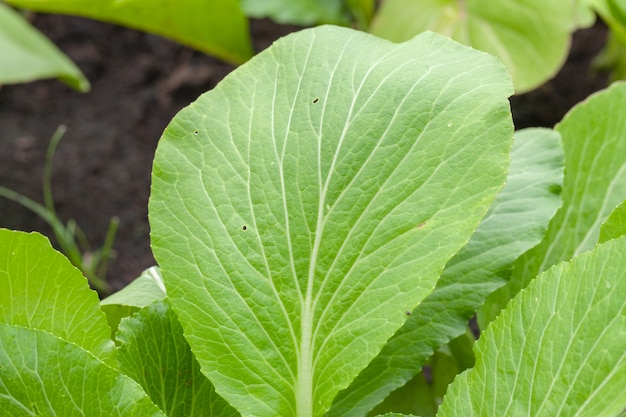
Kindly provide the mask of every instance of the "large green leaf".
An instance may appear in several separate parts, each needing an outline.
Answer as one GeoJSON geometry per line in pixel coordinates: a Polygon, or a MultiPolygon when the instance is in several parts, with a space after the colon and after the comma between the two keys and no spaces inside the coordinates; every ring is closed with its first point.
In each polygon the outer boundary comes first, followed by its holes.
{"type": "Polygon", "coordinates": [[[24,18],[0,1],[0,84],[28,82],[39,79],[57,77],[70,86],[80,91],[89,91],[89,82],[69,58],[57,49],[55,45],[28,23],[24,18]]]}
{"type": "Polygon", "coordinates": [[[137,380],[156,404],[170,417],[216,416],[223,417],[237,417],[238,413],[216,394],[211,384],[204,376],[183,335],[182,328],[173,312],[166,301],[157,301],[134,315],[121,321],[118,338],[121,342],[119,349],[119,356],[121,371],[137,380]]]}
{"type": "Polygon", "coordinates": [[[233,63],[241,63],[251,57],[252,50],[248,32],[248,23],[242,11],[238,0],[221,0],[217,1],[197,0],[154,0],[150,1],[138,0],[91,0],[87,2],[82,0],[7,0],[6,3],[36,11],[76,15],[124,25],[133,28],[161,35],[233,63]]]}
{"type": "Polygon", "coordinates": [[[487,214],[467,245],[449,261],[436,288],[411,315],[406,323],[348,389],[339,394],[328,416],[363,416],[392,391],[404,385],[420,371],[423,363],[437,349],[465,331],[468,320],[482,304],[488,294],[505,284],[511,265],[522,254],[541,241],[549,222],[561,203],[558,193],[561,187],[563,178],[563,153],[559,133],[546,129],[525,129],[515,133],[515,140],[513,145],[511,166],[506,185],[497,197],[487,214]]]}
{"type": "Polygon", "coordinates": [[[579,14],[581,8],[573,0],[472,0],[468,1],[446,0],[386,0],[372,23],[371,30],[374,34],[395,41],[403,41],[427,30],[437,31],[475,48],[491,53],[502,60],[513,77],[515,88],[518,93],[533,89],[553,76],[565,61],[569,48],[571,32],[581,18],[579,14]]]}
{"type": "Polygon", "coordinates": [[[526,287],[534,277],[551,266],[590,249],[597,243],[601,225],[615,207],[626,199],[626,121],[623,110],[626,106],[626,83],[615,83],[608,89],[592,96],[569,112],[556,128],[561,134],[566,158],[565,179],[562,195],[563,205],[551,222],[545,237],[539,245],[528,252],[517,261],[510,282],[490,296],[481,315],[482,328],[494,318],[503,306],[522,288],[526,287]]]}
{"type": "MultiPolygon", "coordinates": [[[[0,415],[9,417],[38,416],[58,416],[71,417],[75,416],[166,417],[151,401],[136,382],[100,361],[91,354],[75,344],[61,339],[45,331],[0,323],[0,415]]],[[[31,255],[36,256],[34,251],[31,255]]]]}
{"type": "Polygon", "coordinates": [[[524,292],[519,294],[481,336],[475,346],[477,361],[476,366],[456,379],[448,391],[438,416],[550,416],[618,416],[626,407],[626,268],[626,238],[620,238],[601,245],[594,250],[578,256],[570,262],[557,265],[535,279],[524,292]]]}
{"type": "Polygon", "coordinates": [[[111,366],[115,364],[115,347],[110,338],[110,329],[107,324],[105,316],[99,307],[98,295],[89,288],[87,280],[63,255],[52,248],[47,238],[37,233],[28,233],[0,229],[0,322],[20,326],[47,331],[69,342],[77,344],[111,366]]]}
{"type": "Polygon", "coordinates": [[[334,398],[374,358],[388,338],[406,321],[407,315],[433,288],[446,262],[469,238],[505,181],[513,131],[506,97],[513,91],[505,69],[491,56],[469,49],[435,33],[424,34],[405,44],[394,44],[351,29],[324,26],[287,36],[227,77],[224,81],[176,116],[163,134],[155,156],[150,212],[153,251],[162,271],[170,301],[179,318],[194,353],[219,393],[245,416],[322,416],[334,398]]]}

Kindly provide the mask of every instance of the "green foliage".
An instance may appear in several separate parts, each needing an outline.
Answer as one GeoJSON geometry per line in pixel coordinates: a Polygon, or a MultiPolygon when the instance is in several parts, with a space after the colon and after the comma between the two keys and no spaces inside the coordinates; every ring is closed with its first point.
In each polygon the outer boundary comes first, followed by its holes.
{"type": "Polygon", "coordinates": [[[5,84],[27,82],[39,79],[57,77],[70,86],[80,91],[88,91],[90,87],[88,81],[77,67],[43,35],[34,28],[19,14],[0,1],[0,85],[5,84]]]}
{"type": "Polygon", "coordinates": [[[394,44],[350,29],[325,26],[287,36],[232,73],[220,85],[180,112],[166,129],[155,155],[150,211],[153,250],[161,268],[151,268],[126,289],[100,302],[79,272],[40,235],[0,230],[0,415],[242,416],[363,416],[378,412],[399,417],[398,411],[432,416],[446,391],[437,415],[617,415],[626,408],[626,283],[624,209],[626,174],[625,126],[626,84],[616,84],[574,108],[555,129],[527,129],[513,134],[507,99],[513,87],[498,60],[431,32],[401,44],[394,44]],[[465,323],[494,289],[527,285],[527,289],[516,295],[474,345],[465,323]]]}
{"type": "Polygon", "coordinates": [[[149,207],[154,253],[164,277],[170,302],[180,318],[193,351],[220,394],[245,415],[322,416],[341,387],[345,387],[374,358],[387,339],[407,320],[407,314],[432,290],[443,266],[467,241],[504,183],[513,132],[507,98],[512,89],[504,68],[494,59],[431,32],[404,44],[393,44],[356,31],[327,26],[287,36],[182,111],[165,131],[155,156],[151,198],[149,207]],[[251,354],[264,360],[248,361],[251,354]]]}
{"type": "Polygon", "coordinates": [[[125,319],[121,323],[117,337],[120,342],[119,353],[120,369],[127,375],[138,381],[155,403],[170,417],[206,416],[237,417],[238,413],[216,394],[211,384],[201,372],[200,367],[184,338],[182,328],[167,302],[157,301],[142,309],[137,314],[125,319]]]}
{"type": "Polygon", "coordinates": [[[611,77],[613,80],[626,79],[626,3],[618,0],[589,0],[593,7],[609,27],[610,31],[607,40],[607,44],[597,57],[594,63],[597,68],[611,71],[611,77]]]}
{"type": "Polygon", "coordinates": [[[626,238],[619,238],[598,246],[595,250],[582,254],[570,262],[557,265],[535,279],[486,330],[476,344],[477,365],[456,379],[444,401],[438,416],[480,416],[487,415],[510,416],[615,416],[624,411],[626,404],[626,356],[623,351],[626,344],[626,269],[624,265],[626,238]]]}
{"type": "Polygon", "coordinates": [[[597,244],[601,225],[615,207],[626,199],[626,141],[624,137],[626,126],[622,109],[626,106],[626,83],[616,83],[606,90],[594,95],[571,110],[555,128],[561,135],[566,159],[564,187],[562,193],[563,205],[551,222],[547,232],[541,243],[516,261],[511,279],[506,286],[490,296],[480,316],[482,328],[495,317],[503,306],[521,289],[527,286],[534,277],[551,266],[591,249],[597,244]]]}
{"type": "Polygon", "coordinates": [[[589,17],[578,1],[566,0],[529,0],[507,1],[480,0],[468,1],[443,0],[386,0],[382,5],[374,20],[370,29],[373,34],[395,41],[404,41],[426,30],[436,31],[477,49],[488,52],[498,57],[506,66],[513,77],[516,92],[521,93],[535,88],[553,76],[562,65],[568,53],[572,31],[580,24],[588,24],[589,17]]]}
{"type": "Polygon", "coordinates": [[[405,324],[387,343],[380,353],[359,376],[348,389],[339,394],[328,416],[361,416],[385,398],[393,390],[403,386],[419,372],[423,363],[440,347],[465,332],[467,321],[482,304],[486,296],[506,283],[513,263],[517,258],[540,241],[550,220],[560,205],[560,197],[553,191],[561,188],[563,172],[563,155],[559,133],[546,129],[529,129],[516,132],[510,170],[506,185],[496,198],[487,214],[467,245],[448,262],[434,291],[414,310],[405,324]]]}
{"type": "Polygon", "coordinates": [[[230,62],[241,63],[248,59],[253,54],[248,33],[248,23],[240,7],[239,0],[206,1],[202,0],[172,0],[142,1],[92,0],[88,2],[80,0],[7,0],[8,4],[36,11],[76,15],[119,24],[164,36],[230,62]]]}

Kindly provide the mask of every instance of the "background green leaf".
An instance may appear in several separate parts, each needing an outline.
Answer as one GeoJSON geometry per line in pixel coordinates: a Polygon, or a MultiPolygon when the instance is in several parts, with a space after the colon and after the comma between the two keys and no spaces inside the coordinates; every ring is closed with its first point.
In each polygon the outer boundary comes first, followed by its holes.
{"type": "Polygon", "coordinates": [[[569,48],[571,34],[577,22],[581,21],[580,8],[573,0],[508,0],[504,1],[482,0],[465,1],[447,0],[386,0],[372,22],[371,30],[372,34],[396,41],[404,41],[424,31],[431,30],[447,35],[460,42],[490,53],[500,58],[512,75],[517,93],[528,91],[542,84],[554,75],[565,61],[569,48]]]}
{"type": "Polygon", "coordinates": [[[483,415],[512,416],[617,416],[626,408],[626,271],[624,255],[626,251],[626,238],[619,238],[600,245],[594,250],[578,256],[569,263],[560,263],[535,279],[524,292],[519,294],[481,336],[475,346],[477,361],[476,366],[456,379],[449,389],[439,412],[439,417],[483,415]]]}
{"type": "Polygon", "coordinates": [[[7,3],[36,11],[76,15],[119,24],[164,36],[212,55],[233,63],[241,63],[253,56],[248,30],[248,22],[242,11],[238,0],[221,0],[217,1],[195,0],[154,0],[150,1],[138,0],[91,0],[87,2],[80,0],[7,0],[7,3]]]}
{"type": "Polygon", "coordinates": [[[412,313],[403,328],[399,330],[367,368],[359,376],[349,388],[339,394],[327,416],[363,416],[392,391],[402,386],[421,371],[422,365],[433,352],[454,338],[464,333],[469,319],[482,304],[489,294],[506,283],[512,263],[522,254],[542,240],[550,220],[561,204],[559,193],[563,179],[563,152],[559,133],[548,129],[525,129],[515,133],[510,171],[504,189],[499,193],[487,214],[467,245],[449,261],[434,291],[412,313]]]}
{"type": "Polygon", "coordinates": [[[0,85],[5,84],[27,82],[39,79],[56,77],[78,91],[88,91],[90,87],[88,81],[74,63],[57,48],[54,44],[27,22],[24,18],[0,1],[0,85]]]}
{"type": "Polygon", "coordinates": [[[322,416],[340,388],[345,388],[407,318],[407,314],[431,291],[446,261],[467,241],[505,180],[513,131],[507,98],[512,91],[506,71],[495,59],[430,32],[404,44],[394,44],[354,30],[325,26],[287,36],[227,77],[222,83],[177,115],[166,130],[156,152],[150,210],[153,249],[164,278],[170,300],[194,353],[219,393],[244,415],[271,416],[322,416]]]}
{"type": "Polygon", "coordinates": [[[572,109],[555,128],[561,134],[566,158],[565,179],[562,193],[563,205],[552,220],[545,237],[539,245],[526,253],[516,262],[511,279],[507,284],[489,297],[479,317],[483,328],[520,289],[526,287],[534,277],[551,266],[593,248],[598,241],[600,226],[614,208],[626,199],[626,119],[622,111],[626,106],[626,83],[615,83],[606,90],[592,96],[572,109]]]}
{"type": "Polygon", "coordinates": [[[89,288],[86,278],[60,253],[53,249],[47,238],[37,233],[29,233],[0,229],[0,322],[47,331],[69,342],[76,344],[110,365],[116,365],[114,344],[110,338],[110,331],[103,313],[100,309],[97,293],[89,288]]]}
{"type": "Polygon", "coordinates": [[[170,417],[193,417],[202,416],[237,417],[238,413],[216,394],[211,384],[201,372],[200,367],[183,336],[182,328],[173,312],[166,301],[156,301],[130,317],[123,320],[117,336],[121,343],[119,350],[119,359],[122,372],[138,381],[156,404],[170,417]]]}
{"type": "Polygon", "coordinates": [[[279,23],[287,24],[310,25],[321,23],[349,24],[349,15],[344,7],[344,0],[241,0],[242,7],[247,16],[258,18],[263,18],[268,17],[279,23]]]}
{"type": "Polygon", "coordinates": [[[45,331],[0,323],[0,414],[4,416],[19,417],[24,416],[89,416],[166,417],[149,399],[136,382],[105,364],[76,344],[65,341],[45,331]]]}

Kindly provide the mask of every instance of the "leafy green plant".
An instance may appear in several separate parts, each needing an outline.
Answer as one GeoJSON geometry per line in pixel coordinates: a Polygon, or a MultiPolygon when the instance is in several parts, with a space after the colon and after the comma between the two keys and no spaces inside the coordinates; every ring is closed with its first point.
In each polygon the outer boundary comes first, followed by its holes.
{"type": "Polygon", "coordinates": [[[89,82],[71,60],[60,51],[43,35],[33,27],[19,14],[0,1],[0,84],[27,82],[42,78],[57,77],[70,86],[80,91],[89,91],[89,82]]]}
{"type": "MultiPolygon", "coordinates": [[[[626,103],[626,84],[617,84],[575,108],[555,130],[531,129],[514,133],[507,100],[513,86],[503,66],[494,58],[431,32],[398,45],[349,29],[325,26],[287,36],[247,63],[176,116],[164,132],[155,156],[150,208],[153,251],[161,269],[148,269],[136,283],[100,303],[79,272],[40,235],[0,230],[0,409],[9,415],[234,416],[364,416],[393,391],[411,381],[435,350],[461,358],[467,320],[493,291],[514,280],[518,264],[542,266],[523,273],[543,272],[488,326],[475,346],[476,363],[450,386],[437,415],[618,415],[626,406],[626,306],[624,213],[626,163],[624,118],[613,115],[626,103]]],[[[376,412],[392,417],[421,411],[388,400],[376,412]]]]}
{"type": "Polygon", "coordinates": [[[5,0],[8,4],[30,10],[51,13],[60,13],[81,16],[118,24],[164,36],[233,63],[241,63],[250,58],[252,51],[248,30],[248,24],[237,0],[207,1],[194,0],[127,1],[102,0],[86,2],[78,0],[5,0]]]}
{"type": "Polygon", "coordinates": [[[606,23],[610,29],[605,48],[600,53],[594,63],[597,68],[611,71],[611,77],[613,80],[622,79],[626,79],[626,4],[617,0],[589,0],[594,8],[606,23]]]}
{"type": "Polygon", "coordinates": [[[107,294],[111,291],[106,279],[107,264],[113,254],[112,247],[120,220],[116,216],[110,220],[103,245],[97,249],[92,249],[86,237],[72,218],[65,224],[60,220],[56,213],[51,183],[53,158],[57,147],[66,129],[62,124],[57,130],[51,139],[46,153],[42,185],[44,205],[40,204],[29,198],[11,189],[0,186],[0,196],[16,202],[35,213],[49,224],[63,252],[69,259],[72,264],[78,268],[86,276],[93,287],[103,294],[107,294]]]}
{"type": "Polygon", "coordinates": [[[403,41],[429,29],[447,35],[460,42],[490,53],[500,58],[512,75],[517,93],[529,91],[542,84],[554,75],[563,64],[568,54],[572,31],[582,25],[587,26],[593,22],[593,16],[585,3],[577,0],[551,0],[541,1],[531,0],[509,1],[474,0],[470,1],[438,0],[386,0],[374,17],[370,30],[373,34],[395,41],[403,41]]]}

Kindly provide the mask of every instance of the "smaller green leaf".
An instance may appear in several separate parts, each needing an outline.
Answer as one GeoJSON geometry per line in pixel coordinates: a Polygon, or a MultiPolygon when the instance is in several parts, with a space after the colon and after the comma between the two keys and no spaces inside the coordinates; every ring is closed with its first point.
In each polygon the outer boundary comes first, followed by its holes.
{"type": "Polygon", "coordinates": [[[0,229],[0,322],[47,331],[69,342],[77,344],[111,366],[115,364],[115,347],[110,338],[110,329],[100,308],[97,293],[89,288],[86,278],[69,261],[65,256],[53,249],[47,238],[37,233],[29,233],[0,229]]]}
{"type": "Polygon", "coordinates": [[[45,331],[0,323],[0,409],[3,416],[77,416],[108,417],[112,416],[129,417],[166,417],[151,401],[136,382],[100,361],[91,354],[75,344],[63,340],[45,331]]]}
{"type": "Polygon", "coordinates": [[[117,305],[126,306],[130,306],[140,308],[146,307],[154,302],[165,299],[166,295],[166,291],[160,271],[156,265],[143,271],[141,275],[124,288],[101,301],[101,306],[117,305]]]}
{"type": "Polygon", "coordinates": [[[590,417],[619,415],[626,407],[626,286],[626,271],[624,260],[626,249],[626,236],[597,246],[595,250],[581,254],[570,262],[558,264],[533,280],[526,290],[519,294],[481,336],[475,346],[477,362],[475,367],[458,377],[450,387],[439,412],[439,417],[458,416],[571,416],[590,417]]]}
{"type": "Polygon", "coordinates": [[[599,243],[601,243],[626,235],[626,200],[613,210],[605,222],[601,225],[600,232],[599,243]]]}
{"type": "Polygon", "coordinates": [[[101,309],[105,312],[109,325],[112,330],[112,339],[114,339],[120,322],[122,318],[127,317],[156,301],[165,299],[166,295],[166,291],[160,271],[156,265],[142,272],[142,274],[121,290],[100,301],[101,309]]]}
{"type": "Polygon", "coordinates": [[[4,84],[28,82],[39,79],[52,78],[56,77],[74,89],[84,92],[89,91],[90,87],[89,83],[78,67],[49,40],[32,26],[19,14],[4,4],[0,2],[0,84],[4,84]]]}
{"type": "Polygon", "coordinates": [[[166,301],[158,301],[143,309],[131,317],[122,320],[117,338],[121,341],[119,358],[122,371],[140,383],[151,398],[169,417],[206,416],[235,417],[239,415],[228,403],[216,394],[212,385],[201,372],[200,367],[183,336],[183,332],[178,320],[166,301]]]}

